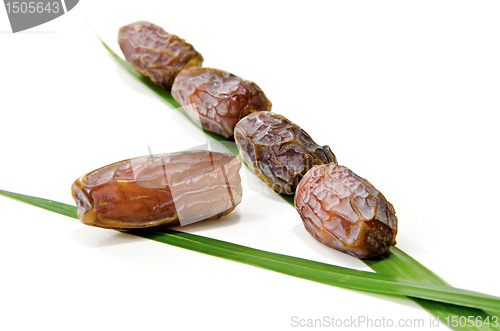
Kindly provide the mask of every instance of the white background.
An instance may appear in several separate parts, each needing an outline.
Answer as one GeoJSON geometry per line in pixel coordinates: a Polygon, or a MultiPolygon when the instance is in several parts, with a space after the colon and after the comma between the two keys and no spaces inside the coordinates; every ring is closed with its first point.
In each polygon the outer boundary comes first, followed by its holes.
{"type": "MultiPolygon", "coordinates": [[[[11,34],[5,11],[0,8],[0,188],[73,204],[69,187],[78,176],[112,162],[148,153],[148,145],[156,153],[177,151],[196,143],[196,130],[177,117],[171,107],[117,65],[104,49],[87,23],[117,52],[116,34],[119,27],[137,20],[149,20],[188,40],[205,56],[204,66],[221,68],[258,83],[273,103],[273,110],[300,124],[319,144],[329,144],[340,162],[371,181],[395,206],[399,220],[398,246],[456,287],[500,295],[497,270],[500,196],[498,111],[500,82],[500,4],[496,1],[282,1],[110,1],[82,0],[73,10],[58,19],[25,32],[11,34]]],[[[0,257],[0,330],[295,330],[291,318],[318,319],[328,316],[343,319],[365,315],[373,319],[423,319],[428,327],[430,315],[411,301],[340,289],[224,260],[112,231],[85,226],[72,219],[0,197],[1,220],[0,257]]],[[[186,226],[182,230],[266,250],[367,270],[361,261],[320,245],[304,230],[299,215],[243,167],[244,200],[233,213],[223,219],[186,226]]]]}

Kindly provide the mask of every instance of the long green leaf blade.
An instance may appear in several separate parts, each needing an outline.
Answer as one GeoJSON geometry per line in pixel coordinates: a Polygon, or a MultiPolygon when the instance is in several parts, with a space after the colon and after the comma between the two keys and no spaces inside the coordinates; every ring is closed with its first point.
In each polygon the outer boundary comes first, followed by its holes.
{"type": "MultiPolygon", "coordinates": [[[[159,231],[152,229],[121,231],[130,234],[214,256],[268,269],[285,274],[339,287],[387,295],[406,296],[470,307],[500,311],[500,298],[484,294],[436,284],[431,284],[403,278],[398,278],[382,274],[376,274],[327,264],[280,254],[268,252],[224,241],[172,230],[159,231]]],[[[76,218],[76,207],[55,201],[0,190],[0,194],[64,215],[76,218]]]]}

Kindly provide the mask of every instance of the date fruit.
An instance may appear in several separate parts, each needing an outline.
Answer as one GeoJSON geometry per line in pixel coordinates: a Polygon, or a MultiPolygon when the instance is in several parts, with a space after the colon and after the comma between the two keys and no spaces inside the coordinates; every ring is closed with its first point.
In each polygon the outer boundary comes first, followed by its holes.
{"type": "Polygon", "coordinates": [[[360,177],[344,166],[331,163],[326,165],[315,166],[304,176],[299,184],[295,193],[295,206],[300,215],[307,230],[312,236],[322,243],[335,249],[360,258],[372,258],[387,252],[391,246],[396,244],[397,224],[397,219],[394,208],[378,190],[366,180],[360,177]]]}
{"type": "Polygon", "coordinates": [[[301,179],[306,173],[313,166],[337,161],[329,146],[318,146],[307,133],[298,126],[281,115],[270,112],[255,112],[239,121],[235,127],[234,134],[235,141],[243,159],[256,175],[262,179],[272,189],[280,193],[292,195],[301,179]]]}
{"type": "Polygon", "coordinates": [[[72,194],[77,206],[78,217],[82,223],[99,227],[120,229],[141,228],[161,225],[186,224],[206,219],[214,219],[230,213],[241,201],[242,195],[241,180],[239,174],[241,163],[237,157],[228,154],[206,151],[185,151],[176,153],[161,154],[139,157],[114,163],[93,171],[77,179],[72,186],[72,194]]]}
{"type": "Polygon", "coordinates": [[[255,83],[243,79],[225,71],[211,68],[195,68],[182,70],[175,80],[172,89],[172,96],[181,106],[188,115],[202,128],[228,138],[233,136],[234,127],[240,119],[255,111],[270,110],[272,105],[263,92],[255,83]]]}
{"type": "Polygon", "coordinates": [[[151,79],[156,84],[166,89],[170,89],[178,73],[185,68],[201,67],[203,62],[203,58],[201,54],[196,51],[193,46],[177,36],[168,33],[160,27],[149,22],[143,21],[139,21],[120,28],[118,36],[118,42],[123,53],[127,61],[132,64],[137,71],[151,79]]]}

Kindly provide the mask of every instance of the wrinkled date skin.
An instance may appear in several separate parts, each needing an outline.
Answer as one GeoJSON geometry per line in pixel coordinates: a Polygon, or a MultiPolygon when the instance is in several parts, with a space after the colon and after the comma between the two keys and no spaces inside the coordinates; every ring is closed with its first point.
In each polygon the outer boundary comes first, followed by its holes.
{"type": "Polygon", "coordinates": [[[292,195],[302,177],[313,166],[337,161],[329,146],[318,146],[307,133],[298,126],[282,116],[271,112],[255,112],[238,122],[234,131],[236,144],[244,160],[257,176],[264,180],[269,187],[280,193],[292,195]]]}
{"type": "Polygon", "coordinates": [[[176,78],[172,88],[172,96],[193,120],[204,129],[228,138],[233,136],[234,127],[238,121],[252,112],[270,110],[272,105],[263,92],[256,84],[224,71],[211,68],[184,69],[176,78]]]}
{"type": "Polygon", "coordinates": [[[242,195],[241,180],[239,174],[241,163],[237,157],[228,154],[206,151],[187,151],[177,153],[150,155],[122,161],[105,166],[79,178],[72,184],[72,194],[77,206],[78,217],[82,223],[99,227],[119,229],[142,228],[161,225],[186,224],[205,219],[213,219],[230,213],[241,200],[242,195]]]}
{"type": "Polygon", "coordinates": [[[168,33],[160,27],[145,21],[139,21],[120,28],[118,36],[118,42],[123,53],[127,61],[133,65],[137,71],[151,79],[156,84],[166,89],[170,89],[178,73],[185,68],[201,67],[203,62],[203,58],[201,54],[196,51],[193,46],[177,36],[168,33]]]}
{"type": "Polygon", "coordinates": [[[335,249],[360,258],[372,258],[387,252],[391,246],[396,244],[397,224],[397,219],[394,208],[376,188],[344,166],[331,163],[326,165],[315,166],[303,177],[297,188],[295,195],[295,206],[301,217],[308,232],[320,242],[335,249]]]}

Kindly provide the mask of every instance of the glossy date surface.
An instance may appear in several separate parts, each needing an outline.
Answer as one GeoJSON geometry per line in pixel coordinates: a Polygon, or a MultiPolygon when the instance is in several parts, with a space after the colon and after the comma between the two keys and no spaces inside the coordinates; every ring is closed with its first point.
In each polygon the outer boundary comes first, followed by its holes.
{"type": "Polygon", "coordinates": [[[272,105],[263,92],[255,83],[243,79],[228,72],[212,68],[196,68],[182,70],[176,78],[172,87],[172,95],[190,117],[202,128],[228,138],[233,136],[234,127],[238,121],[252,112],[270,110],[272,105]]]}
{"type": "Polygon", "coordinates": [[[72,194],[77,206],[78,218],[85,224],[99,227],[120,229],[149,227],[166,224],[186,224],[202,220],[215,218],[228,214],[241,202],[242,192],[239,170],[241,166],[239,159],[233,155],[207,151],[186,151],[177,153],[150,155],[117,162],[95,170],[77,179],[72,186],[72,194]]]}
{"type": "Polygon", "coordinates": [[[137,71],[151,79],[156,84],[166,89],[170,89],[178,73],[185,68],[201,67],[203,60],[202,55],[195,50],[193,46],[177,36],[168,33],[160,27],[152,23],[144,21],[139,21],[120,28],[118,36],[118,43],[127,61],[132,64],[137,71]]]}
{"type": "Polygon", "coordinates": [[[314,167],[304,176],[299,184],[295,193],[295,206],[301,217],[308,232],[319,241],[326,245],[338,250],[360,258],[372,258],[388,251],[391,246],[396,244],[397,220],[393,206],[373,185],[344,166],[331,163],[314,167]]]}
{"type": "Polygon", "coordinates": [[[264,180],[269,187],[280,193],[292,195],[303,175],[311,168],[316,165],[336,162],[335,156],[328,146],[320,146],[314,142],[310,136],[296,124],[290,121],[283,116],[272,112],[256,112],[249,115],[238,122],[235,128],[235,141],[245,162],[257,176],[264,180]]]}

